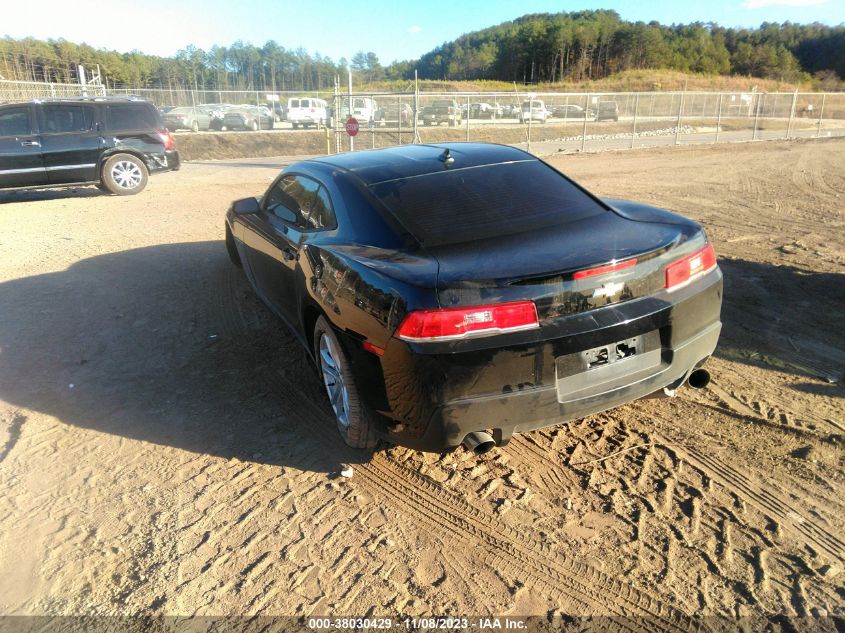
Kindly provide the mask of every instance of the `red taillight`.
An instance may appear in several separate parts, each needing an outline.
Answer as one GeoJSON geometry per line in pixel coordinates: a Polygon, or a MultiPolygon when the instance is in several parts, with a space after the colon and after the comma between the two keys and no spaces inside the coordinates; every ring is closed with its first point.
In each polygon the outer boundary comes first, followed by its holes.
{"type": "Polygon", "coordinates": [[[579,279],[606,274],[607,273],[626,269],[632,267],[637,264],[637,258],[632,259],[575,272],[572,279],[579,279]]]}
{"type": "Polygon", "coordinates": [[[156,131],[164,146],[165,150],[171,150],[175,149],[175,142],[169,130],[165,129],[158,129],[156,131]]]}
{"type": "Polygon", "coordinates": [[[513,302],[462,308],[450,308],[414,311],[407,316],[396,331],[395,336],[401,339],[414,342],[451,340],[538,328],[539,322],[535,304],[531,301],[513,302]]]}
{"type": "Polygon", "coordinates": [[[690,255],[667,266],[665,273],[665,287],[671,291],[676,290],[684,286],[715,268],[716,264],[716,255],[712,245],[708,244],[690,255]]]}

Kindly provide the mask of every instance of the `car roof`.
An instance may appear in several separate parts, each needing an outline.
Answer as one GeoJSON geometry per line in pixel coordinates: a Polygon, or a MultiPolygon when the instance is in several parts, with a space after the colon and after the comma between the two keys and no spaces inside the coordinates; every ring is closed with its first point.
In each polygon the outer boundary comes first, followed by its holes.
{"type": "Polygon", "coordinates": [[[456,169],[485,166],[516,161],[537,160],[531,155],[514,147],[489,143],[458,143],[404,145],[383,149],[344,153],[311,159],[307,161],[328,165],[351,172],[367,185],[392,180],[414,177],[443,171],[446,167],[442,158],[445,150],[449,149],[449,156],[454,159],[447,168],[456,169]]]}
{"type": "Polygon", "coordinates": [[[144,99],[132,97],[68,97],[66,98],[58,98],[36,99],[29,102],[32,103],[45,105],[64,104],[125,104],[153,105],[151,102],[144,99]]]}

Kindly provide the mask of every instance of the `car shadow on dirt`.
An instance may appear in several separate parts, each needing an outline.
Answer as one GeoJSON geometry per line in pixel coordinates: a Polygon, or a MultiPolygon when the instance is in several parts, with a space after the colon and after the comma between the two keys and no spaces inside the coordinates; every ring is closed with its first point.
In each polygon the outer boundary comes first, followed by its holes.
{"type": "Polygon", "coordinates": [[[229,263],[223,240],[154,246],[93,257],[74,264],[66,270],[0,283],[0,398],[16,406],[48,414],[69,425],[203,454],[336,474],[344,464],[369,461],[371,452],[348,449],[337,434],[320,379],[306,353],[281,322],[258,301],[239,270],[229,263]]]}
{"type": "Polygon", "coordinates": [[[811,389],[804,385],[802,391],[823,391],[825,395],[843,397],[842,377],[845,370],[845,348],[841,333],[841,316],[845,311],[845,274],[820,272],[789,265],[775,265],[738,259],[720,259],[719,263],[724,275],[723,330],[716,356],[767,369],[774,369],[823,382],[818,383],[819,389],[811,389]]]}
{"type": "Polygon", "coordinates": [[[93,186],[88,186],[54,189],[26,189],[10,191],[0,191],[0,205],[19,202],[33,202],[73,198],[87,198],[110,195],[93,186]]]}

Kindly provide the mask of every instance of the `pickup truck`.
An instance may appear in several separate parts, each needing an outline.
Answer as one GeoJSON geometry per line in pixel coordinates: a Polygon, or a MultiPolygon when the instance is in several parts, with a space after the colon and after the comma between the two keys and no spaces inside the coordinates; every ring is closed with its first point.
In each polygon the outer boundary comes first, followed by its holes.
{"type": "Polygon", "coordinates": [[[455,100],[438,100],[429,105],[424,107],[421,111],[421,119],[424,125],[439,125],[445,121],[451,127],[460,125],[462,116],[460,108],[455,100]]]}

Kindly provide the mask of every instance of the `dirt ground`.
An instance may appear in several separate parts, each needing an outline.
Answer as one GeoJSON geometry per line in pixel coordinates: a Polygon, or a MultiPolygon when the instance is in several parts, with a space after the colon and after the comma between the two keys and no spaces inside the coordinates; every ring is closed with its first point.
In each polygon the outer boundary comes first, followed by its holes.
{"type": "Polygon", "coordinates": [[[0,613],[72,615],[539,615],[545,621],[582,616],[631,617],[655,630],[716,629],[716,617],[765,617],[789,631],[785,616],[806,618],[803,627],[832,631],[845,614],[845,425],[842,374],[845,363],[845,141],[836,139],[675,148],[557,157],[554,164],[600,195],[631,198],[678,210],[704,223],[717,249],[726,280],[721,347],[708,365],[714,380],[704,391],[682,390],[675,399],[642,401],[576,422],[515,437],[509,445],[478,458],[462,450],[438,456],[392,447],[370,454],[346,449],[338,438],[316,373],[291,335],[256,299],[240,272],[229,264],[222,239],[224,206],[232,199],[260,193],[277,170],[274,162],[186,164],[181,172],[152,177],[148,189],[134,198],[107,197],[95,189],[0,193],[0,613]],[[338,476],[345,464],[354,468],[351,479],[338,476]]]}

